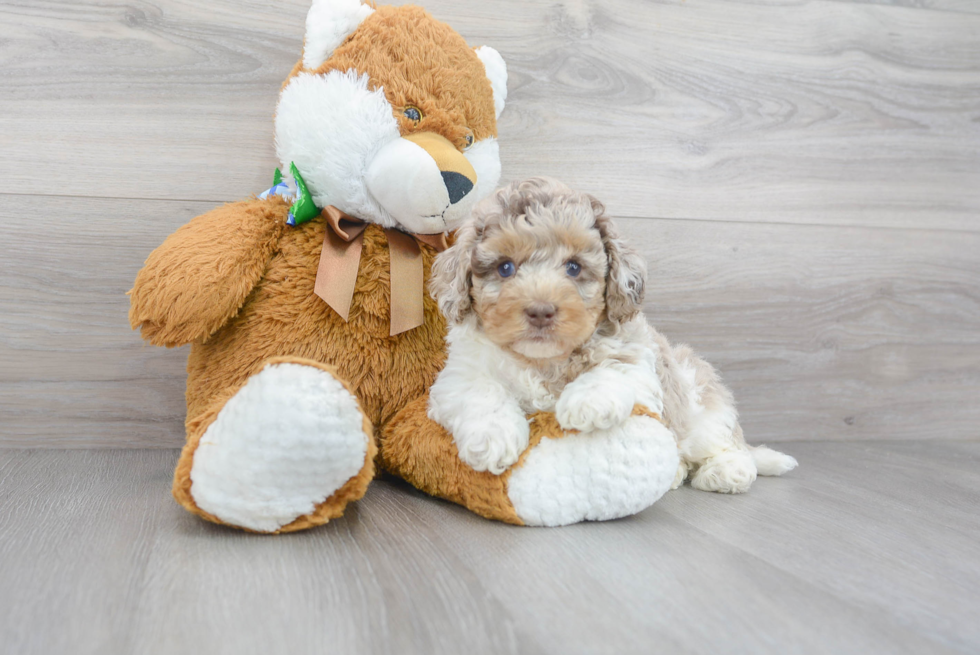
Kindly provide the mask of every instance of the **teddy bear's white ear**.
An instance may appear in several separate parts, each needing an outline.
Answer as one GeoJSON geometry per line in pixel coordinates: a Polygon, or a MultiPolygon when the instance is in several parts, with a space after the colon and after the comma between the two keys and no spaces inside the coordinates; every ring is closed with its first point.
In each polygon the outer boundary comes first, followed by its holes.
{"type": "Polygon", "coordinates": [[[493,92],[495,115],[499,117],[504,108],[507,95],[507,70],[505,61],[499,53],[494,48],[487,46],[482,46],[474,49],[476,53],[484,65],[487,76],[490,80],[493,92]]]}
{"type": "Polygon", "coordinates": [[[328,59],[336,48],[352,33],[356,30],[360,23],[375,11],[372,7],[362,4],[360,0],[314,0],[307,16],[303,63],[304,68],[311,70],[316,69],[328,59]]]}

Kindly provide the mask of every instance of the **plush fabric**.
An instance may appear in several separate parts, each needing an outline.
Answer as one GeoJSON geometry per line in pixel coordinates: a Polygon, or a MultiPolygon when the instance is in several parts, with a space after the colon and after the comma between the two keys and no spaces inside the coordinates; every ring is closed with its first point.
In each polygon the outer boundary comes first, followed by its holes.
{"type": "Polygon", "coordinates": [[[331,372],[305,362],[269,363],[249,380],[226,404],[202,436],[194,453],[190,492],[197,506],[224,521],[259,531],[275,532],[302,515],[311,513],[340,487],[359,473],[366,463],[371,431],[365,429],[363,416],[357,400],[331,372]]]}
{"type": "Polygon", "coordinates": [[[403,132],[413,130],[428,131],[443,135],[460,148],[465,147],[467,130],[472,131],[476,141],[497,136],[496,113],[491,80],[480,58],[463,55],[469,48],[461,36],[448,25],[435,20],[423,8],[406,5],[401,7],[379,6],[322,66],[310,72],[321,74],[334,70],[353,70],[369,72],[373,88],[384,88],[385,95],[394,108],[414,106],[422,111],[422,120],[416,125],[399,112],[397,116],[403,132]]]}
{"type": "MultiPolygon", "coordinates": [[[[284,171],[295,161],[319,206],[330,204],[353,216],[389,227],[401,225],[414,232],[433,233],[448,229],[468,216],[477,199],[494,188],[499,178],[499,158],[468,157],[469,151],[497,137],[496,119],[506,100],[506,66],[498,53],[486,45],[474,50],[450,26],[435,20],[420,7],[408,5],[400,7],[381,6],[367,16],[322,64],[311,68],[305,58],[297,63],[286,82],[276,111],[276,148],[284,171]],[[438,134],[456,148],[455,157],[463,167],[475,169],[477,190],[448,205],[442,178],[434,165],[427,174],[414,160],[384,156],[400,152],[391,141],[400,131],[401,135],[438,134]],[[418,122],[404,114],[409,106],[420,113],[418,122]]],[[[336,26],[351,24],[349,0],[319,0],[311,11],[307,31],[307,50],[318,46],[310,36],[313,25],[328,24],[324,31],[333,34],[336,26]],[[334,5],[337,12],[332,21],[329,9],[334,5]]]]}
{"type": "MultiPolygon", "coordinates": [[[[288,355],[331,364],[352,387],[373,425],[381,425],[406,403],[424,393],[444,362],[445,321],[430,296],[424,297],[424,325],[395,337],[389,336],[389,253],[383,229],[374,224],[365,229],[360,267],[348,323],[312,292],[326,223],[322,216],[296,228],[273,230],[274,224],[284,224],[289,205],[277,198],[232,203],[196,218],[179,230],[151,255],[132,290],[130,320],[153,343],[170,346],[194,342],[188,362],[187,407],[190,422],[228,388],[238,388],[273,357],[288,355]],[[269,223],[269,231],[279,233],[275,254],[262,263],[262,277],[248,293],[248,303],[217,302],[219,286],[227,285],[227,293],[243,295],[244,274],[232,285],[232,273],[245,269],[240,260],[254,261],[255,247],[264,247],[266,242],[243,237],[265,234],[254,225],[240,226],[243,216],[269,223]],[[234,315],[219,329],[208,335],[206,329],[228,314],[234,315]],[[174,271],[188,271],[167,284],[157,284],[174,271]],[[211,257],[190,258],[184,254],[209,251],[211,257]],[[241,238],[221,239],[236,232],[241,238]],[[194,322],[184,316],[202,316],[194,322]],[[177,284],[184,293],[173,293],[177,284]],[[181,321],[170,327],[174,316],[181,321]]],[[[425,274],[428,278],[435,249],[420,243],[425,274]]]]}
{"type": "Polygon", "coordinates": [[[678,468],[679,456],[673,434],[653,415],[640,411],[618,425],[585,433],[566,433],[557,428],[557,420],[538,445],[527,451],[508,477],[508,496],[515,511],[526,525],[555,527],[585,521],[603,521],[632,515],[649,507],[671,488],[678,468]]]}
{"type": "MultiPolygon", "coordinates": [[[[399,335],[389,337],[389,252],[382,227],[367,226],[349,322],[345,322],[313,292],[326,221],[322,216],[299,227],[283,230],[289,205],[277,198],[232,203],[190,221],[150,256],[131,293],[131,321],[151,342],[171,346],[193,342],[188,362],[187,403],[188,442],[175,476],[175,496],[187,509],[216,522],[222,521],[197,507],[189,490],[190,469],[198,440],[234,393],[270,362],[284,361],[283,357],[317,367],[326,363],[357,397],[366,419],[366,433],[386,423],[402,407],[428,390],[444,360],[445,321],[430,296],[424,299],[424,325],[399,335]],[[275,242],[274,253],[259,265],[257,254],[270,251],[269,241],[275,242]],[[260,278],[252,289],[241,289],[253,278],[260,278]],[[210,332],[223,318],[227,321],[220,329],[210,332]],[[172,281],[179,280],[179,293],[172,281]]],[[[312,526],[338,516],[346,502],[362,496],[373,473],[373,461],[352,481],[305,519],[281,530],[312,526]]],[[[424,275],[428,278],[435,250],[421,243],[424,275]]]]}
{"type": "Polygon", "coordinates": [[[529,444],[516,463],[499,476],[488,471],[477,472],[461,460],[452,435],[428,417],[428,396],[409,403],[383,431],[380,460],[384,467],[426,493],[464,506],[483,517],[517,525],[559,526],[586,520],[606,520],[632,514],[649,506],[671,488],[679,461],[676,445],[670,432],[660,421],[660,415],[639,405],[633,408],[630,429],[585,435],[563,431],[552,412],[538,412],[529,416],[530,430],[529,444]]]}
{"type": "Polygon", "coordinates": [[[302,63],[305,68],[312,69],[319,67],[332,55],[334,50],[353,32],[362,21],[373,13],[374,9],[369,5],[363,4],[358,0],[314,0],[307,17],[306,26],[306,36],[302,63]]]}
{"type": "MultiPolygon", "coordinates": [[[[433,299],[425,295],[422,325],[390,337],[391,278],[389,246],[384,227],[427,235],[452,230],[475,202],[495,188],[500,171],[495,119],[507,78],[503,61],[486,50],[480,56],[453,30],[418,7],[370,7],[351,0],[316,0],[308,15],[305,54],[284,83],[276,118],[277,146],[286,171],[295,163],[318,207],[336,206],[367,223],[348,320],[340,316],[313,292],[326,226],[325,214],[294,227],[286,224],[290,203],[277,195],[230,203],[195,218],[175,232],[149,256],[130,293],[130,323],[152,344],[172,347],[192,343],[187,369],[187,442],[175,472],[173,493],[182,506],[205,519],[259,532],[285,532],[312,527],[341,515],[347,504],[363,495],[375,473],[376,435],[405,405],[425,394],[444,362],[446,324],[433,299]],[[381,193],[385,184],[418,186],[445,207],[415,207],[397,193],[381,193]],[[398,161],[403,148],[390,148],[393,158],[375,166],[388,174],[368,188],[367,172],[389,145],[403,142],[412,146],[413,157],[398,161]],[[420,110],[419,121],[404,116],[407,104],[420,110]],[[493,61],[493,83],[483,61],[493,61]]],[[[429,277],[435,250],[419,239],[424,278],[429,277]]]]}
{"type": "MultiPolygon", "coordinates": [[[[187,510],[212,522],[232,524],[248,531],[282,533],[301,530],[325,523],[342,515],[348,503],[363,496],[376,471],[375,462],[377,448],[372,424],[362,412],[361,433],[353,440],[355,448],[366,444],[363,462],[359,469],[328,497],[324,499],[321,494],[312,493],[308,500],[315,504],[311,512],[298,515],[289,522],[278,521],[276,526],[262,525],[262,521],[236,522],[227,514],[222,518],[200,507],[192,492],[195,456],[203,436],[216,421],[221,412],[241,389],[232,386],[214,400],[209,408],[194,419],[187,421],[188,438],[175,470],[172,495],[187,510]]],[[[350,387],[342,382],[333,367],[298,357],[273,357],[267,361],[266,368],[287,365],[317,370],[336,379],[349,395],[353,392],[350,387]]],[[[281,452],[273,453],[280,456],[276,464],[295,460],[298,454],[304,458],[299,466],[278,467],[280,472],[285,472],[284,478],[291,478],[297,470],[309,470],[310,452],[281,452]]],[[[250,459],[240,458],[237,464],[245,468],[269,460],[269,452],[254,451],[250,459]]],[[[270,499],[260,499],[259,505],[266,505],[270,499]]],[[[294,434],[289,436],[307,437],[309,433],[294,434]]],[[[255,508],[243,508],[239,511],[254,512],[255,508]]]]}
{"type": "MultiPolygon", "coordinates": [[[[417,234],[424,278],[429,280],[436,252],[422,236],[454,230],[497,185],[500,173],[496,120],[506,99],[506,66],[491,47],[471,48],[455,31],[415,6],[367,8],[351,0],[316,0],[308,16],[305,52],[281,91],[275,124],[277,147],[285,171],[294,165],[321,214],[297,226],[287,225],[290,202],[274,194],[223,205],[188,222],[150,254],[131,291],[130,323],[150,343],[170,347],[192,343],[187,369],[187,440],[174,474],[173,495],[187,510],[207,520],[255,532],[276,533],[307,529],[342,515],[347,505],[363,496],[380,466],[429,493],[461,504],[482,516],[518,525],[555,525],[619,517],[646,507],[668,489],[678,467],[677,450],[655,411],[630,406],[646,399],[637,393],[623,400],[624,423],[611,430],[579,434],[561,429],[553,414],[541,412],[529,417],[529,437],[498,472],[478,472],[462,460],[452,436],[428,416],[429,390],[446,361],[446,321],[433,297],[423,297],[423,325],[391,336],[392,274],[388,239],[417,234]],[[353,294],[346,320],[314,292],[330,205],[365,223],[353,294]]],[[[516,416],[527,434],[523,410],[516,416]]]]}

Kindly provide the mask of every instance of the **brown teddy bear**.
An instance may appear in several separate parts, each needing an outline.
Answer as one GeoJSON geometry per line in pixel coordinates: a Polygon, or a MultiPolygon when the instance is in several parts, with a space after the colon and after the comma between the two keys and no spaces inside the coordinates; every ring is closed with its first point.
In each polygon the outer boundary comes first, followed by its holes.
{"type": "MultiPolygon", "coordinates": [[[[445,246],[445,237],[498,182],[500,172],[496,123],[506,96],[506,67],[491,47],[470,48],[456,32],[417,7],[373,7],[354,0],[316,0],[308,15],[303,56],[282,88],[275,119],[276,151],[288,175],[262,196],[216,208],[181,227],[149,256],[131,291],[130,322],[149,343],[170,347],[193,343],[188,363],[186,443],[175,473],[174,496],[186,509],[209,520],[259,532],[289,532],[325,523],[362,495],[375,474],[376,438],[405,406],[424,395],[444,362],[445,322],[436,305],[422,290],[435,254],[445,246]]],[[[430,461],[428,470],[453,481],[458,458],[430,461]]],[[[396,453],[401,462],[413,455],[403,439],[396,453]]]]}

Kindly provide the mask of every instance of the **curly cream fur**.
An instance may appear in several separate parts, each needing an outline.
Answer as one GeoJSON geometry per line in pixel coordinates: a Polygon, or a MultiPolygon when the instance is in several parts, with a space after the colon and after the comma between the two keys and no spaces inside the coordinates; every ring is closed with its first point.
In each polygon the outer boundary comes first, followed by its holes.
{"type": "Polygon", "coordinates": [[[502,472],[515,463],[529,441],[525,414],[553,410],[562,429],[586,432],[609,429],[626,421],[636,403],[661,414],[677,440],[682,460],[677,485],[690,473],[693,487],[732,494],[747,491],[757,474],[781,474],[797,465],[793,458],[764,448],[754,449],[745,444],[732,395],[712,367],[684,345],[674,346],[648,323],[641,310],[646,280],[646,263],[618,234],[600,201],[546,178],[533,178],[504,187],[477,207],[471,220],[461,228],[455,245],[436,259],[430,289],[451,324],[448,360],[431,391],[429,415],[453,434],[461,458],[478,471],[502,472]],[[544,327],[533,324],[533,307],[553,307],[553,318],[544,327]],[[499,265],[513,262],[514,274],[503,276],[499,265]],[[568,261],[577,264],[581,272],[569,274],[568,261]]]}

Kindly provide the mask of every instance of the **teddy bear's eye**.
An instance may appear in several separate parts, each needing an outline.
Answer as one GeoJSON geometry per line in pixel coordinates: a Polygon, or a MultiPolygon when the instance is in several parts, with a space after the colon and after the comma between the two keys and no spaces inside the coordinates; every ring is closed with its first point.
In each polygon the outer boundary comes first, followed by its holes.
{"type": "Polygon", "coordinates": [[[417,107],[411,106],[407,106],[403,111],[403,115],[410,120],[417,123],[421,120],[423,116],[421,111],[417,107]]]}
{"type": "Polygon", "coordinates": [[[471,132],[466,134],[465,140],[465,144],[464,149],[468,149],[469,148],[473,145],[474,141],[474,136],[471,132]]]}
{"type": "Polygon", "coordinates": [[[503,278],[507,278],[513,276],[516,271],[516,267],[514,262],[508,260],[499,264],[497,270],[499,275],[503,278]]]}

